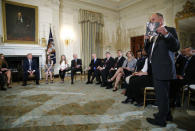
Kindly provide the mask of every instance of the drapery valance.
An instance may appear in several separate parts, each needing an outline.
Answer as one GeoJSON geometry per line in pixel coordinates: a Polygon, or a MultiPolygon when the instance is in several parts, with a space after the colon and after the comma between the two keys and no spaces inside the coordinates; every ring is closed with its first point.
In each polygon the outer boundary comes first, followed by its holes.
{"type": "Polygon", "coordinates": [[[103,16],[101,13],[94,12],[86,10],[81,9],[79,10],[80,14],[79,21],[81,23],[86,22],[97,23],[103,25],[104,25],[104,21],[103,16]]]}

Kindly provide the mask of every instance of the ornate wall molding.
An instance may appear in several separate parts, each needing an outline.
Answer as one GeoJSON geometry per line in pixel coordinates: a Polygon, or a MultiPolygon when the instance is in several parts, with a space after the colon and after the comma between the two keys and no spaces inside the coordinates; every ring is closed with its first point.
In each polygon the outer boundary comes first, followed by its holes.
{"type": "Polygon", "coordinates": [[[176,15],[176,19],[180,19],[193,16],[195,15],[195,8],[193,4],[193,2],[191,2],[188,0],[187,1],[183,7],[183,10],[177,13],[176,15]]]}

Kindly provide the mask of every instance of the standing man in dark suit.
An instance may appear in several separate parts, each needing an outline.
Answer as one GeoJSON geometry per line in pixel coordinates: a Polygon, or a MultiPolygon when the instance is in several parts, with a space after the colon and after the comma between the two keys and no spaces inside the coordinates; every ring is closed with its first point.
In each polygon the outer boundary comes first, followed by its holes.
{"type": "Polygon", "coordinates": [[[24,76],[23,81],[23,86],[26,86],[27,84],[28,76],[31,75],[29,76],[35,75],[36,83],[38,86],[39,84],[39,76],[40,78],[39,73],[39,69],[38,65],[39,66],[36,62],[36,60],[31,59],[33,58],[31,53],[29,53],[28,55],[27,53],[27,57],[28,58],[24,59],[23,66],[24,75],[23,78],[24,76]]]}
{"type": "Polygon", "coordinates": [[[166,122],[169,117],[170,116],[171,116],[169,105],[169,86],[170,80],[171,80],[177,77],[176,76],[174,57],[175,56],[174,52],[178,51],[180,46],[179,43],[175,28],[164,26],[164,22],[163,15],[159,13],[154,13],[150,18],[150,22],[155,23],[153,22],[157,22],[159,23],[159,27],[157,29],[157,36],[145,36],[145,49],[149,57],[148,58],[148,68],[152,67],[150,68],[152,69],[153,83],[155,88],[157,104],[158,104],[158,108],[159,112],[156,114],[154,114],[155,118],[156,119],[148,118],[147,117],[147,121],[152,124],[162,126],[162,127],[166,126],[166,122]]]}
{"type": "Polygon", "coordinates": [[[101,87],[105,87],[107,83],[107,78],[109,74],[109,70],[114,67],[114,58],[112,57],[111,56],[110,52],[106,52],[106,59],[105,57],[104,61],[101,66],[98,67],[96,71],[97,76],[96,78],[98,82],[97,84],[100,84],[101,83],[101,87]],[[100,76],[101,76],[102,80],[101,82],[100,76]]]}
{"type": "Polygon", "coordinates": [[[71,62],[71,84],[74,84],[73,80],[74,78],[75,73],[80,71],[82,74],[82,60],[77,58],[78,57],[77,54],[73,54],[73,60],[71,62]]]}
{"type": "Polygon", "coordinates": [[[96,57],[96,54],[92,54],[92,59],[88,69],[88,82],[87,80],[86,84],[92,84],[94,79],[96,76],[95,71],[97,68],[97,67],[101,65],[101,60],[96,57]],[[92,79],[90,81],[90,79],[92,75],[92,79]]]}

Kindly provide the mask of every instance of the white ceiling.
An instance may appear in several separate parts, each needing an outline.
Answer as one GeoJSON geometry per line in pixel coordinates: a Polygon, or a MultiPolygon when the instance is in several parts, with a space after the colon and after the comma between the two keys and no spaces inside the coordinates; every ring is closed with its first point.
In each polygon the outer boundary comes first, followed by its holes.
{"type": "Polygon", "coordinates": [[[127,7],[131,5],[140,1],[142,0],[81,0],[79,1],[83,2],[96,5],[99,6],[113,10],[118,11],[127,7]]]}

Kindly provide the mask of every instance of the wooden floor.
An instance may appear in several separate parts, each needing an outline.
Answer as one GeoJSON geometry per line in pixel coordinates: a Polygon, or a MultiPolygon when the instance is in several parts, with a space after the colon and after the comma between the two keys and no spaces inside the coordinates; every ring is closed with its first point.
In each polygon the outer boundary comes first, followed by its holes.
{"type": "Polygon", "coordinates": [[[69,80],[66,80],[64,84],[61,84],[58,79],[55,79],[55,83],[51,84],[45,84],[43,80],[40,85],[36,86],[34,82],[30,82],[26,87],[21,86],[21,83],[13,83],[13,88],[6,91],[0,91],[0,130],[17,131],[64,131],[86,131],[90,130],[95,131],[142,131],[154,130],[161,131],[179,131],[183,130],[192,131],[195,129],[195,117],[193,116],[194,112],[188,112],[182,108],[180,108],[173,110],[174,120],[173,122],[168,123],[166,128],[160,128],[156,126],[151,125],[145,121],[145,117],[152,117],[153,113],[157,112],[156,107],[149,106],[143,110],[143,107],[138,108],[131,104],[121,104],[121,101],[125,99],[120,90],[115,93],[111,90],[107,90],[96,85],[86,85],[84,81],[77,80],[74,85],[71,85],[69,80]]]}

